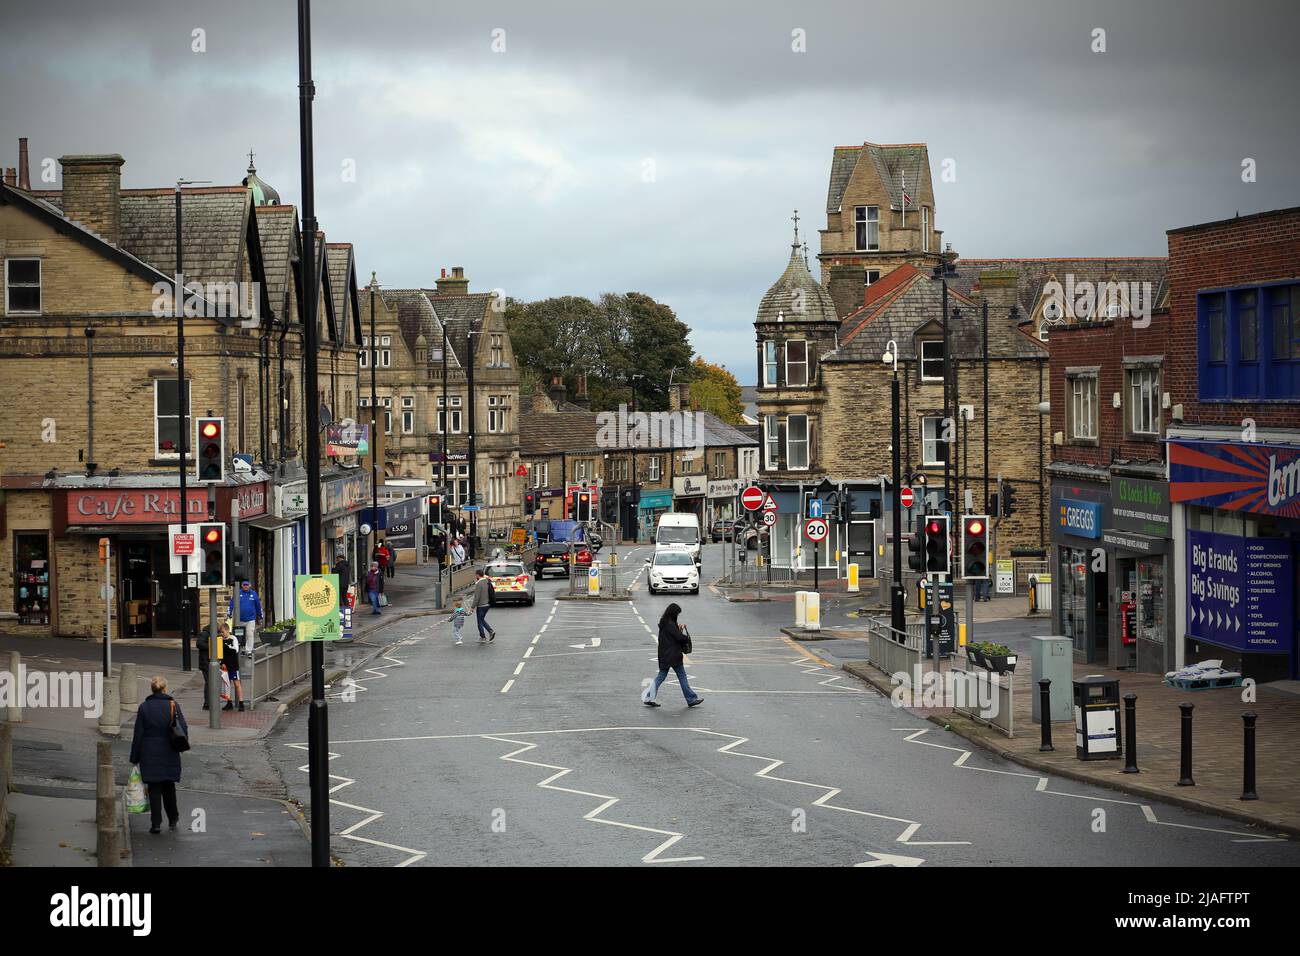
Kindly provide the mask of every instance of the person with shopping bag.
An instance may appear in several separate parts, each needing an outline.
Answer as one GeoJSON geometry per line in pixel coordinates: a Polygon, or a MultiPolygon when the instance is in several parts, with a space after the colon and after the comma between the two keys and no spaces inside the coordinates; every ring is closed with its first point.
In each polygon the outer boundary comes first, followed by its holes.
{"type": "Polygon", "coordinates": [[[218,633],[223,653],[222,666],[226,672],[233,694],[233,699],[227,699],[222,710],[227,711],[235,709],[234,702],[237,701],[239,712],[245,711],[239,668],[239,644],[237,639],[232,635],[228,624],[224,622],[219,625],[218,633]]]}
{"type": "Polygon", "coordinates": [[[170,830],[175,830],[180,819],[175,788],[181,777],[181,751],[189,749],[187,723],[179,705],[167,692],[168,684],[163,676],[154,676],[151,681],[151,694],[138,706],[129,760],[132,765],[138,766],[141,779],[147,788],[151,820],[150,834],[161,833],[162,812],[165,808],[170,830]]]}
{"type": "Polygon", "coordinates": [[[682,609],[677,603],[670,603],[659,621],[658,644],[658,657],[659,671],[652,685],[648,686],[642,697],[643,704],[653,707],[661,706],[656,699],[658,690],[666,678],[670,669],[675,672],[689,708],[703,703],[703,698],[694,692],[689,684],[684,665],[684,655],[691,653],[691,640],[686,627],[678,624],[678,617],[682,609]]]}

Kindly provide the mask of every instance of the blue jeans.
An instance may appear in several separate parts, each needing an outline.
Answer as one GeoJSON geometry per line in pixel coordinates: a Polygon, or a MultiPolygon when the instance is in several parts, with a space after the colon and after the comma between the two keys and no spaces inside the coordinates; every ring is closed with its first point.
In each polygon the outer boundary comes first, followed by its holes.
{"type": "Polygon", "coordinates": [[[380,614],[379,591],[372,590],[368,592],[373,611],[372,613],[376,614],[380,614]]]}
{"type": "MultiPolygon", "coordinates": [[[[683,665],[677,665],[672,668],[677,677],[685,698],[688,703],[698,699],[698,695],[691,688],[683,665]]],[[[660,687],[667,677],[669,669],[661,669],[655,679],[651,700],[656,699],[660,687]]]]}
{"type": "Polygon", "coordinates": [[[477,626],[480,637],[484,639],[488,636],[488,632],[495,632],[490,626],[486,624],[486,616],[489,609],[487,606],[475,608],[477,626]]]}

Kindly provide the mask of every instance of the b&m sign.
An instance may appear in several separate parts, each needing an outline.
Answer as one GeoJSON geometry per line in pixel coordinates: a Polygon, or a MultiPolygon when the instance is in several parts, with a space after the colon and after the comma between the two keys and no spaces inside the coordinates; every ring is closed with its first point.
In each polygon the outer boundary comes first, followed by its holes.
{"type": "Polygon", "coordinates": [[[1259,442],[1232,442],[1178,439],[1168,441],[1171,501],[1228,510],[1300,518],[1300,446],[1259,442]]]}

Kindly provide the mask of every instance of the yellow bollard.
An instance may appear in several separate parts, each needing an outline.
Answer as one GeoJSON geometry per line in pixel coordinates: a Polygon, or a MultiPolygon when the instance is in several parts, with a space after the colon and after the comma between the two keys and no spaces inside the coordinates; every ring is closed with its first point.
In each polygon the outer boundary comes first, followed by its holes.
{"type": "Polygon", "coordinates": [[[967,623],[962,621],[959,625],[959,647],[963,647],[966,645],[967,623]]]}
{"type": "Polygon", "coordinates": [[[846,588],[848,592],[859,592],[859,565],[856,563],[851,563],[847,565],[847,584],[846,588]]]}

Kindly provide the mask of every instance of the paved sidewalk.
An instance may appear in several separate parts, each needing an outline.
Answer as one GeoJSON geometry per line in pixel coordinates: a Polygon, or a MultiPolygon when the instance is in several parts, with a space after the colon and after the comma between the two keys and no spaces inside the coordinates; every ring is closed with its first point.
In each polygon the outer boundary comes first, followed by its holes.
{"type": "MultiPolygon", "coordinates": [[[[1023,655],[1013,679],[1014,696],[1013,739],[944,707],[915,710],[978,745],[1032,769],[1089,782],[1152,799],[1225,816],[1300,837],[1300,795],[1295,767],[1295,741],[1300,733],[1300,698],[1260,686],[1255,702],[1242,701],[1242,688],[1199,691],[1186,691],[1164,686],[1159,675],[1106,670],[1093,665],[1075,664],[1075,677],[1098,673],[1119,680],[1121,697],[1130,692],[1137,694],[1136,728],[1138,774],[1123,774],[1124,760],[1080,761],[1075,756],[1073,722],[1052,723],[1054,752],[1040,753],[1041,727],[1032,721],[1032,669],[1028,655],[1023,655]],[[1242,801],[1243,765],[1243,712],[1257,713],[1256,801],[1242,801]],[[1179,787],[1181,722],[1179,702],[1194,703],[1193,760],[1194,787],[1179,787]]],[[[887,694],[894,688],[887,676],[866,661],[865,640],[853,641],[846,630],[835,636],[862,646],[857,652],[843,652],[818,643],[806,645],[811,651],[833,657],[847,671],[887,694]]]]}

